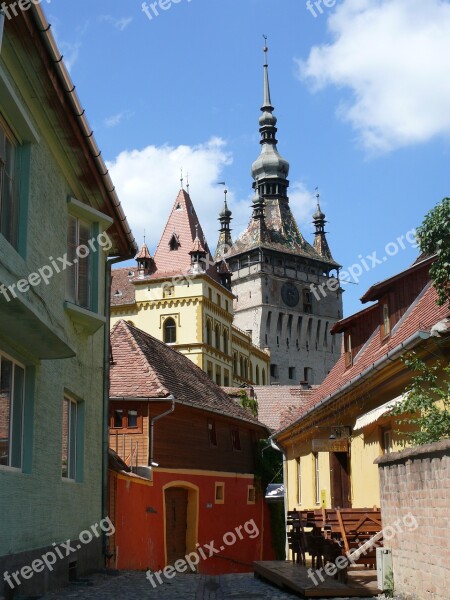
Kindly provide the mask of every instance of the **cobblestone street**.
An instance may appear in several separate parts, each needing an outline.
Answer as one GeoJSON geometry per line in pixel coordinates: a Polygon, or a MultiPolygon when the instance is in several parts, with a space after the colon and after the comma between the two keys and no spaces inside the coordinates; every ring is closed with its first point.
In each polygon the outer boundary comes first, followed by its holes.
{"type": "Polygon", "coordinates": [[[88,584],[80,584],[72,585],[60,591],[47,594],[40,600],[67,600],[72,599],[97,600],[141,600],[145,599],[178,600],[221,600],[227,598],[238,600],[256,599],[269,600],[289,600],[297,597],[280,590],[254,578],[253,574],[237,574],[214,577],[194,574],[188,575],[179,575],[171,581],[158,586],[154,588],[145,577],[145,572],[123,572],[116,576],[96,575],[91,578],[88,584]]]}
{"type": "Polygon", "coordinates": [[[154,600],[221,600],[225,599],[242,600],[292,600],[298,596],[290,594],[257,579],[251,574],[235,574],[214,577],[194,574],[190,575],[179,575],[171,581],[153,588],[142,572],[123,572],[116,576],[96,575],[85,584],[72,585],[61,591],[47,594],[40,600],[67,600],[71,599],[96,600],[141,600],[145,599],[154,600]]]}

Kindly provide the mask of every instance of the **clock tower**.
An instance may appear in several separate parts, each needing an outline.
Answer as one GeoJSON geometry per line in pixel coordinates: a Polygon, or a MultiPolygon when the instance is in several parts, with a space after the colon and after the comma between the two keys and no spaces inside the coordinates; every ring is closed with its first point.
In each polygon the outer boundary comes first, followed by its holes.
{"type": "MultiPolygon", "coordinates": [[[[300,231],[289,205],[288,188],[289,163],[279,153],[277,147],[277,121],[271,101],[267,58],[268,48],[264,47],[264,97],[259,120],[261,139],[260,155],[252,166],[254,197],[252,203],[252,215],[247,228],[234,243],[228,230],[229,244],[219,252],[216,260],[225,258],[232,273],[232,290],[235,296],[234,307],[235,314],[234,323],[241,329],[251,334],[253,343],[262,349],[269,348],[271,355],[271,384],[295,385],[304,380],[311,385],[320,384],[340,356],[340,336],[331,336],[330,331],[335,322],[342,318],[342,291],[330,282],[331,291],[326,284],[329,280],[338,276],[340,265],[334,261],[326,239],[325,225],[326,221],[317,197],[317,210],[312,217],[316,232],[313,246],[307,242],[300,231]],[[322,285],[327,294],[313,293],[322,285]]],[[[228,211],[226,216],[229,225],[232,213],[228,211]]],[[[224,236],[221,229],[221,241],[224,236]]]]}

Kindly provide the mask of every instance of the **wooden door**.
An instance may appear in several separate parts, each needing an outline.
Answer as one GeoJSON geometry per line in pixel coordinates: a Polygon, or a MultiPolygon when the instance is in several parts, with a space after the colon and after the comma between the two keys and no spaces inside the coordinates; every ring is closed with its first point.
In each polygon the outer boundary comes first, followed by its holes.
{"type": "Polygon", "coordinates": [[[170,488],[165,491],[166,521],[166,536],[167,558],[167,565],[173,565],[177,559],[185,558],[186,553],[187,510],[188,498],[188,490],[180,488],[170,488]]]}
{"type": "Polygon", "coordinates": [[[335,452],[330,454],[330,464],[331,496],[332,508],[351,508],[351,503],[350,468],[349,453],[343,452],[335,452]]]}

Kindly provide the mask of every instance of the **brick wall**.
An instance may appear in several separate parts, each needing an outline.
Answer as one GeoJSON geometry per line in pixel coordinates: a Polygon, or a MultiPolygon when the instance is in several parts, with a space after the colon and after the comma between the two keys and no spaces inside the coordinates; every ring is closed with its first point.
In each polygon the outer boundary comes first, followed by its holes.
{"type": "Polygon", "coordinates": [[[379,468],[382,518],[384,527],[404,518],[408,513],[412,513],[417,520],[418,526],[415,530],[411,528],[404,528],[401,534],[386,542],[385,546],[392,549],[394,578],[396,591],[400,593],[415,595],[421,600],[449,600],[450,564],[450,439],[437,443],[386,455],[375,460],[379,468]]]}

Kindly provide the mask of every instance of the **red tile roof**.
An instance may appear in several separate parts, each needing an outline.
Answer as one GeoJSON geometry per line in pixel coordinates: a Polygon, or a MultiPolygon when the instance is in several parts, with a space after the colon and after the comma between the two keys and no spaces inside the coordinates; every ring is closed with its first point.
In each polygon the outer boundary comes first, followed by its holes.
{"type": "Polygon", "coordinates": [[[305,389],[301,386],[282,386],[274,385],[272,386],[255,386],[254,388],[256,399],[258,403],[258,416],[259,420],[272,430],[277,430],[281,427],[286,416],[286,411],[294,410],[296,415],[301,411],[309,409],[312,405],[313,389],[305,389]]]}
{"type": "Polygon", "coordinates": [[[250,423],[265,429],[264,425],[244,409],[229,398],[225,391],[210,380],[207,374],[186,357],[143,331],[121,320],[114,327],[111,332],[112,356],[110,394],[110,398],[166,398],[172,394],[175,398],[176,402],[250,423]]]}
{"type": "MultiPolygon", "coordinates": [[[[350,367],[346,367],[344,353],[340,358],[322,384],[315,389],[311,398],[311,404],[312,408],[324,400],[337,393],[345,386],[352,385],[357,379],[359,375],[383,358],[391,351],[399,347],[417,333],[421,331],[430,334],[436,324],[446,320],[450,315],[448,306],[437,306],[437,295],[433,285],[429,282],[408,309],[393,327],[390,338],[384,344],[381,338],[379,325],[375,328],[350,367]]],[[[448,322],[444,323],[440,329],[441,336],[449,333],[448,322]]],[[[367,311],[362,311],[353,316],[356,318],[367,311]]],[[[302,417],[296,415],[291,424],[302,417]]]]}
{"type": "Polygon", "coordinates": [[[137,278],[137,267],[130,267],[126,268],[112,269],[111,280],[111,305],[114,306],[129,305],[135,303],[135,287],[132,282],[134,278],[137,278]]]}

